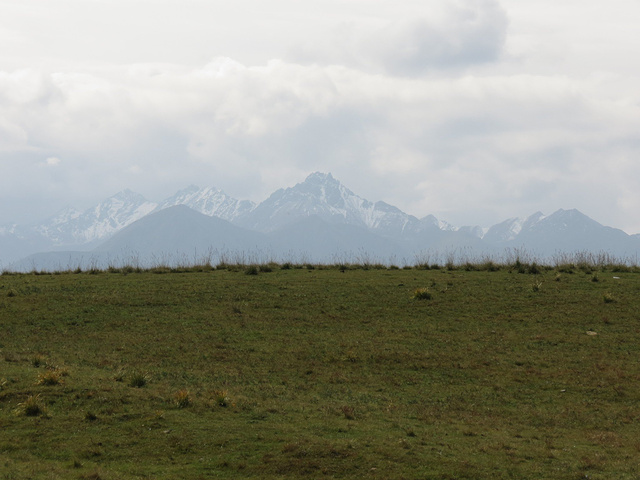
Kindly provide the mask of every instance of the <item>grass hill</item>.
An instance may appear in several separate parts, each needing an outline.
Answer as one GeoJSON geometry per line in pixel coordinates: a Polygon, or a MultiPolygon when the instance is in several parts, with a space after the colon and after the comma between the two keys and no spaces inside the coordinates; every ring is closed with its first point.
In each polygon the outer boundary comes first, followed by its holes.
{"type": "Polygon", "coordinates": [[[565,265],[552,269],[518,263],[506,266],[419,269],[342,265],[332,267],[277,265],[142,270],[114,269],[110,272],[1,275],[0,284],[0,479],[99,479],[310,478],[533,479],[636,479],[640,444],[640,322],[638,269],[565,265]]]}

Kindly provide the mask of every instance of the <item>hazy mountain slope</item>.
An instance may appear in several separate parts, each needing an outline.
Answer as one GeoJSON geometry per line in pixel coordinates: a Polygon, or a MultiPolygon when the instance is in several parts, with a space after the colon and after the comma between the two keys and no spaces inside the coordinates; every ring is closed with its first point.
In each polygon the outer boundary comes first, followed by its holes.
{"type": "Polygon", "coordinates": [[[22,232],[12,228],[4,231],[0,231],[0,268],[7,268],[11,263],[35,252],[47,250],[51,248],[51,243],[44,237],[32,231],[22,232]]]}
{"type": "Polygon", "coordinates": [[[551,215],[544,217],[540,217],[537,221],[525,224],[520,232],[512,241],[529,249],[542,256],[551,256],[558,252],[590,251],[595,252],[606,251],[620,257],[634,255],[640,247],[640,242],[618,229],[604,226],[575,209],[569,210],[560,209],[551,215]]]}
{"type": "Polygon", "coordinates": [[[348,224],[330,223],[315,214],[288,224],[269,234],[272,243],[285,257],[295,261],[308,261],[328,263],[351,262],[380,262],[385,263],[392,259],[401,260],[407,257],[408,253],[400,244],[375,234],[365,228],[348,224]]]}
{"type": "Polygon", "coordinates": [[[533,255],[543,259],[548,259],[559,254],[573,253],[577,252],[608,253],[621,259],[635,256],[640,249],[640,239],[635,236],[631,236],[620,230],[604,226],[575,209],[569,210],[561,209],[548,216],[538,212],[524,219],[512,218],[491,227],[483,237],[485,248],[493,247],[497,251],[507,249],[522,249],[533,255]]]}
{"type": "Polygon", "coordinates": [[[264,235],[241,228],[219,218],[205,215],[195,211],[184,205],[179,205],[164,209],[149,215],[128,226],[95,249],[94,252],[108,254],[112,257],[126,258],[139,257],[140,261],[171,262],[184,260],[198,262],[211,256],[215,262],[219,254],[226,253],[233,256],[245,253],[261,251],[270,248],[269,241],[264,235]]]}

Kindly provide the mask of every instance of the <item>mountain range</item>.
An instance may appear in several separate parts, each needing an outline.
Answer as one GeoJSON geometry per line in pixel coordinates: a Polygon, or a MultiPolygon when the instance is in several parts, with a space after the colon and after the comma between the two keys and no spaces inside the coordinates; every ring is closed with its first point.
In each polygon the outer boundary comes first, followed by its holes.
{"type": "Polygon", "coordinates": [[[576,210],[559,210],[548,216],[538,212],[524,219],[512,218],[485,229],[478,226],[455,227],[432,216],[418,218],[382,201],[372,202],[355,194],[330,174],[315,172],[295,186],[278,190],[259,204],[233,198],[217,188],[190,186],[159,203],[150,202],[139,194],[125,190],[84,211],[68,209],[40,223],[29,225],[7,225],[0,228],[0,263],[7,270],[49,270],[137,262],[146,265],[212,261],[296,261],[328,263],[373,261],[382,263],[413,264],[429,258],[436,262],[455,254],[457,259],[504,255],[505,251],[521,251],[544,262],[564,253],[581,252],[606,253],[619,259],[636,259],[640,246],[640,236],[602,225],[576,210]]]}

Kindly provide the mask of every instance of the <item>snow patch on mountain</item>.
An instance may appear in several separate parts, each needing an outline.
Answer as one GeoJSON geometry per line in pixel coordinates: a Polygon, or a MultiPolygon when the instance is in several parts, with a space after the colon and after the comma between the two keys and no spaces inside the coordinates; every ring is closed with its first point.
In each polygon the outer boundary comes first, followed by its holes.
{"type": "Polygon", "coordinates": [[[487,229],[482,238],[488,241],[499,243],[514,241],[522,233],[531,230],[535,225],[546,217],[541,212],[537,212],[526,218],[520,218],[516,217],[508,219],[487,229]]]}
{"type": "Polygon", "coordinates": [[[17,232],[18,226],[17,224],[8,224],[10,225],[6,225],[0,226],[0,235],[13,235],[17,232]]]}
{"type": "Polygon", "coordinates": [[[178,205],[185,205],[196,211],[208,216],[214,216],[232,222],[238,218],[248,213],[255,208],[255,204],[247,200],[238,200],[229,196],[220,189],[213,187],[209,187],[201,188],[195,185],[192,185],[178,192],[173,196],[165,200],[158,206],[156,210],[160,210],[178,205]]]}
{"type": "MultiPolygon", "coordinates": [[[[274,231],[284,226],[311,216],[317,216],[329,223],[347,224],[368,229],[377,234],[388,237],[400,235],[413,235],[429,229],[431,225],[430,220],[423,222],[393,206],[381,201],[374,203],[355,194],[328,173],[315,172],[311,174],[302,182],[292,187],[276,191],[247,215],[238,222],[245,227],[264,232],[274,231]]],[[[433,227],[438,228],[436,219],[433,227]]]]}
{"type": "MultiPolygon", "coordinates": [[[[317,212],[342,217],[346,223],[358,223],[368,228],[375,228],[383,217],[385,212],[378,209],[377,205],[356,195],[337,180],[330,173],[326,174],[317,172],[308,176],[304,182],[288,190],[288,194],[300,195],[305,198],[304,202],[298,203],[299,206],[306,205],[313,205],[313,209],[317,212]]],[[[383,203],[380,207],[385,208],[383,203]]]]}
{"type": "Polygon", "coordinates": [[[156,208],[157,204],[148,201],[141,195],[128,190],[119,193],[99,204],[91,210],[84,213],[75,220],[78,227],[77,231],[81,234],[78,236],[86,241],[91,241],[109,236],[150,213],[156,208]]]}
{"type": "MultiPolygon", "coordinates": [[[[67,209],[37,225],[7,225],[0,227],[0,262],[22,258],[33,253],[58,250],[72,246],[74,250],[90,250],[143,217],[180,204],[207,216],[270,235],[293,247],[290,241],[286,242],[279,237],[293,236],[308,244],[299,246],[300,252],[321,238],[343,246],[348,245],[333,238],[339,233],[354,236],[348,244],[350,249],[359,244],[387,255],[393,243],[399,255],[409,256],[429,250],[445,252],[465,249],[498,254],[506,248],[528,248],[535,254],[548,257],[558,251],[588,250],[593,251],[605,250],[624,257],[635,257],[639,250],[640,235],[630,236],[621,231],[603,226],[576,210],[559,210],[548,216],[538,212],[525,218],[511,218],[489,228],[474,226],[456,227],[431,215],[420,219],[382,201],[372,202],[357,195],[343,185],[330,174],[315,172],[295,186],[278,190],[257,206],[253,202],[236,200],[215,187],[199,188],[193,184],[158,204],[147,200],[141,195],[127,189],[84,211],[67,209]],[[293,234],[297,227],[331,231],[334,237],[306,232],[293,234]]],[[[180,242],[188,240],[190,234],[178,229],[174,232],[180,242]]],[[[158,216],[157,221],[169,221],[167,216],[158,216]]],[[[178,209],[173,214],[180,216],[182,210],[178,209]]]]}
{"type": "Polygon", "coordinates": [[[109,236],[150,213],[156,208],[157,204],[148,201],[141,195],[129,190],[125,190],[82,212],[72,209],[68,209],[35,227],[35,231],[47,238],[56,246],[85,244],[108,238],[109,236]]]}
{"type": "Polygon", "coordinates": [[[48,219],[44,222],[34,227],[35,231],[48,238],[53,239],[59,235],[58,229],[63,228],[63,225],[76,219],[82,215],[82,212],[74,208],[66,208],[48,219]]]}
{"type": "Polygon", "coordinates": [[[458,228],[443,220],[438,220],[437,224],[439,229],[443,230],[444,231],[454,231],[458,230],[458,228]]]}

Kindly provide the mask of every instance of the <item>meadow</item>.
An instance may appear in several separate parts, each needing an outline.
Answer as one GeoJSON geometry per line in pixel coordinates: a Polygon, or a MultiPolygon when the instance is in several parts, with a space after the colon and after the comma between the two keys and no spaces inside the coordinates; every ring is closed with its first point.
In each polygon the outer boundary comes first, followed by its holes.
{"type": "Polygon", "coordinates": [[[205,479],[214,478],[597,479],[632,479],[640,469],[640,275],[637,268],[569,265],[550,267],[519,264],[398,269],[363,265],[225,265],[196,268],[12,274],[0,275],[0,479],[205,479]]]}

